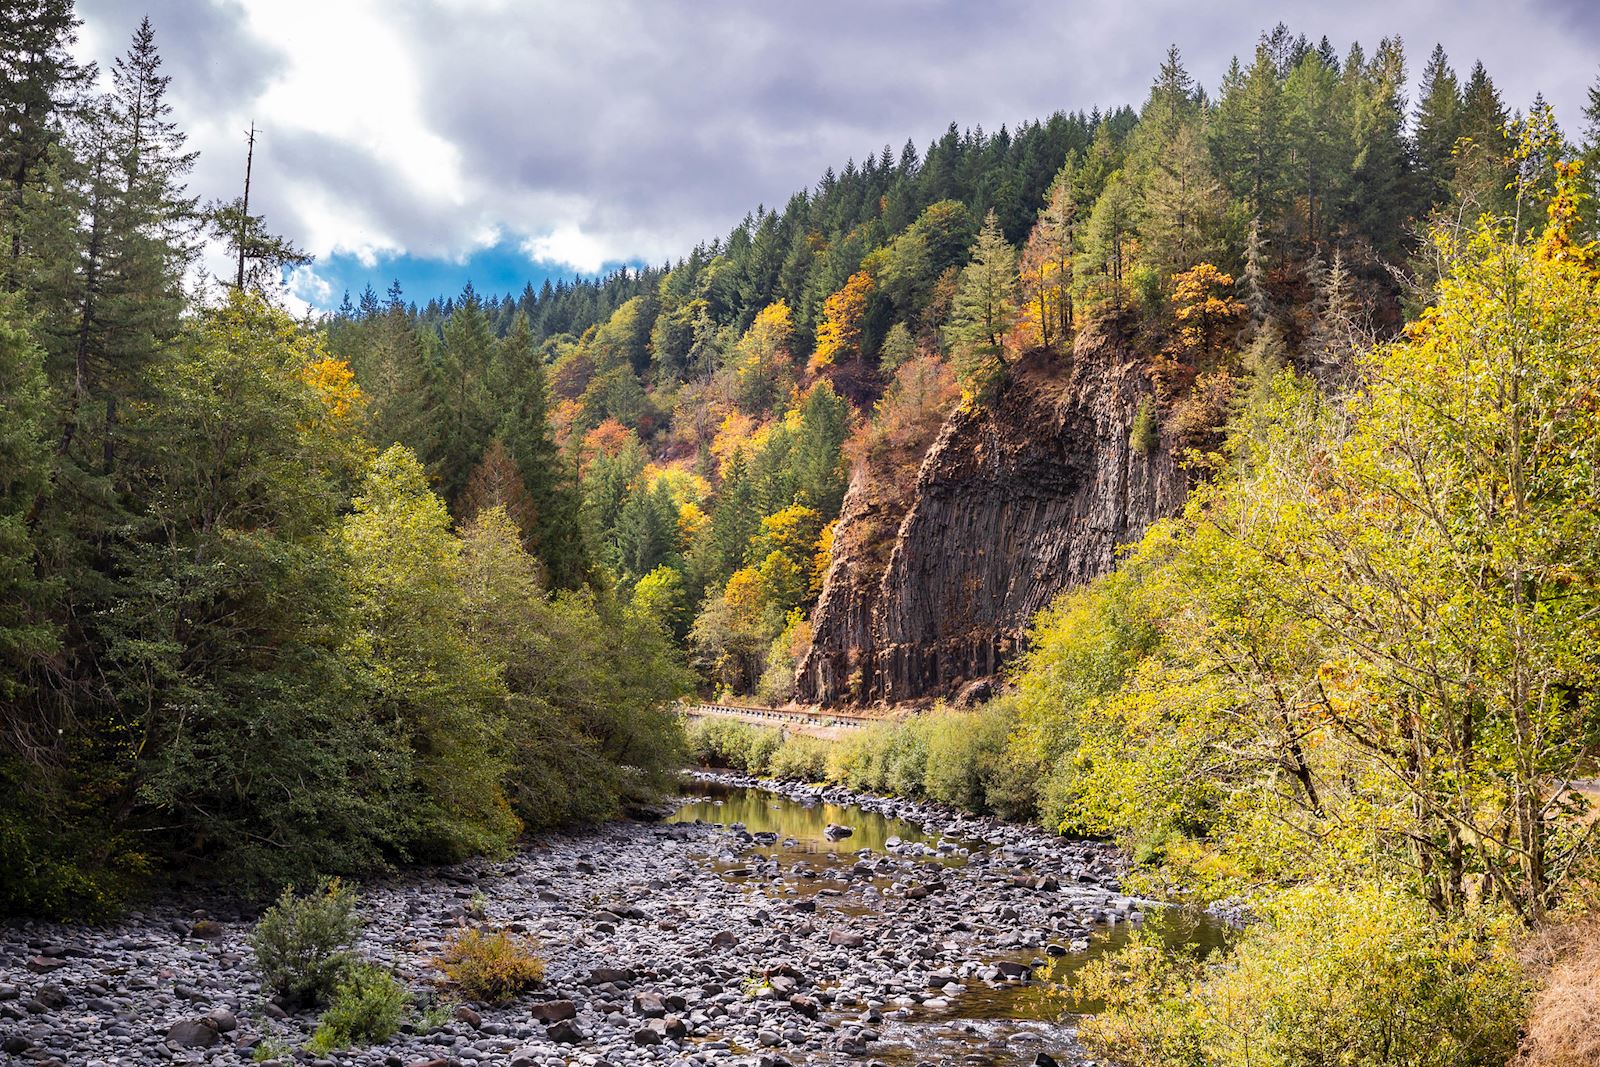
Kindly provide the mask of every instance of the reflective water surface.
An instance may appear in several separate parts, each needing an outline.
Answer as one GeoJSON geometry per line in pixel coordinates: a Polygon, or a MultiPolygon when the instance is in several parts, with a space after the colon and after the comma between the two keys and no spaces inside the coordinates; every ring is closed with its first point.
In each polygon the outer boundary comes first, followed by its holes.
{"type": "MultiPolygon", "coordinates": [[[[974,980],[941,1007],[924,1006],[888,1012],[872,1057],[897,1065],[921,1062],[984,1064],[1029,1063],[1039,1049],[1059,1054],[1078,1017],[1100,1011],[1104,1005],[1081,995],[1076,980],[1085,965],[1126,945],[1134,929],[1125,922],[1099,930],[1084,951],[1049,958],[1032,951],[999,952],[992,958],[1036,966],[1032,981],[992,986],[974,980]]],[[[825,868],[861,849],[885,851],[889,839],[940,845],[917,825],[848,805],[802,804],[767,792],[711,782],[694,782],[691,794],[669,821],[741,824],[750,834],[776,833],[776,843],[753,843],[738,853],[747,859],[713,864],[725,877],[760,879],[768,892],[797,898],[821,893],[835,898],[829,907],[846,915],[873,909],[872,899],[836,899],[849,890],[849,883],[819,877],[807,868],[825,868]],[[778,885],[749,866],[754,858],[778,859],[778,885]],[[829,824],[852,827],[852,836],[830,841],[824,832],[829,824]]],[[[1156,909],[1141,924],[1168,944],[1204,955],[1226,943],[1228,928],[1204,914],[1156,909]]],[[[947,854],[927,862],[962,863],[961,854],[947,854]]],[[[976,842],[947,842],[963,849],[984,847],[976,842]]]]}
{"type": "MultiPolygon", "coordinates": [[[[738,823],[751,833],[777,833],[784,844],[783,851],[815,854],[850,853],[864,848],[884,852],[889,839],[937,844],[915,824],[903,820],[890,818],[856,807],[821,803],[805,805],[763,791],[729,786],[714,782],[694,782],[693,787],[700,795],[692,796],[669,818],[669,822],[703,822],[730,825],[738,823]],[[854,833],[834,841],[824,835],[828,824],[849,826],[854,833]]],[[[756,845],[756,851],[767,851],[756,845]]]]}

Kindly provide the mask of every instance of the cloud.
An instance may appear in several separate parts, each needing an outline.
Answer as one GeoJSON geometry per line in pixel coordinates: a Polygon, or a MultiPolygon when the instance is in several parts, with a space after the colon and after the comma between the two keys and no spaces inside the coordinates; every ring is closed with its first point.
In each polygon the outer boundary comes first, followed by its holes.
{"type": "Polygon", "coordinates": [[[580,273],[591,274],[599,272],[606,263],[621,261],[625,256],[607,252],[601,242],[585,234],[575,225],[561,225],[548,234],[527,239],[521,243],[522,250],[536,262],[569,266],[580,273]]]}
{"type": "Polygon", "coordinates": [[[286,287],[290,295],[311,306],[326,308],[331,306],[334,296],[331,284],[319,275],[313,265],[301,265],[291,269],[286,276],[286,287]]]}
{"type": "MultiPolygon", "coordinates": [[[[1194,76],[1214,90],[1232,54],[1249,52],[1258,33],[1281,19],[1315,39],[1326,32],[1338,48],[1396,33],[1406,37],[1414,77],[1437,38],[1461,71],[1481,57],[1514,109],[1543,89],[1571,131],[1595,68],[1600,22],[1588,0],[1349,0],[1334,15],[1317,0],[1253,0],[1224,6],[1169,0],[1119,5],[1013,0],[977,5],[958,0],[819,0],[797,5],[720,0],[668,5],[653,0],[165,0],[152,11],[178,117],[202,154],[193,185],[205,198],[237,196],[243,169],[243,131],[253,120],[260,130],[252,199],[276,227],[318,256],[371,264],[405,257],[467,264],[486,249],[521,248],[529,259],[590,272],[609,262],[661,262],[727,230],[757,204],[780,205],[828,168],[912,139],[921,150],[951,122],[990,129],[1057,111],[1141,103],[1167,44],[1178,43],[1194,76]]],[[[124,46],[132,27],[121,0],[80,0],[87,25],[81,50],[106,62],[124,46]]]]}

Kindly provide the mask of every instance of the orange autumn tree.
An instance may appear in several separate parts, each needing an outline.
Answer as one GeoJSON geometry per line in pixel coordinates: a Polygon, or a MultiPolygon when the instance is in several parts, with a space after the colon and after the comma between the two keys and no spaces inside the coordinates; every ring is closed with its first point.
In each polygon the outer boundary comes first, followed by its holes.
{"type": "Polygon", "coordinates": [[[852,358],[859,365],[863,355],[861,350],[862,328],[868,300],[877,287],[869,272],[859,271],[850,277],[844,286],[825,301],[823,307],[824,318],[817,331],[816,347],[807,368],[813,374],[838,363],[842,356],[852,358]]]}

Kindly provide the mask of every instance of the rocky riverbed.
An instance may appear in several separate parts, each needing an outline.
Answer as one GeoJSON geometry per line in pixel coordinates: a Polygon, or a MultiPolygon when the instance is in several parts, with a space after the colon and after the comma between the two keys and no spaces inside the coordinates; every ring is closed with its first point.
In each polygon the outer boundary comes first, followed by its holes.
{"type": "MultiPolygon", "coordinates": [[[[579,835],[542,837],[503,862],[480,861],[362,886],[364,955],[394,969],[421,1003],[449,1003],[431,961],[454,931],[486,911],[485,925],[521,932],[536,940],[548,967],[542,989],[504,1006],[461,1005],[436,1030],[413,1026],[382,1046],[317,1057],[279,1051],[280,1061],[362,1065],[611,1064],[1049,1063],[1079,1058],[1057,1006],[1024,1007],[1019,993],[1040,966],[1080,959],[1094,934],[1139,916],[1139,902],[1118,893],[1118,859],[1110,849],[911,802],[853,795],[847,791],[702,775],[674,823],[618,822],[579,835]],[[725,810],[749,812],[744,821],[714,818],[725,810]]],[[[0,928],[0,1050],[18,1064],[249,1063],[262,1052],[303,1046],[315,1014],[287,1015],[261,994],[247,938],[253,916],[217,900],[148,907],[105,929],[29,924],[0,928]]]]}

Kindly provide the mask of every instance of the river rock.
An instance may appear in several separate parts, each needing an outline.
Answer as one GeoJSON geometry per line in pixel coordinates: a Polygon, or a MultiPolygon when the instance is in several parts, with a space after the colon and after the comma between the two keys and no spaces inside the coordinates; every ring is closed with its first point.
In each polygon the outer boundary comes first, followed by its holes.
{"type": "Polygon", "coordinates": [[[574,1044],[583,1042],[587,1037],[574,1020],[559,1020],[545,1029],[546,1036],[551,1040],[558,1043],[574,1044]]]}
{"type": "Polygon", "coordinates": [[[219,1041],[218,1031],[210,1019],[201,1019],[181,1020],[171,1025],[166,1034],[165,1040],[168,1045],[175,1048],[210,1048],[219,1041]]]}
{"type": "Polygon", "coordinates": [[[575,1019],[577,1015],[577,1008],[574,1001],[566,999],[540,1002],[530,1006],[530,1017],[538,1022],[547,1024],[565,1020],[575,1019]]]}

